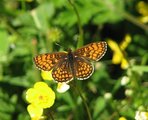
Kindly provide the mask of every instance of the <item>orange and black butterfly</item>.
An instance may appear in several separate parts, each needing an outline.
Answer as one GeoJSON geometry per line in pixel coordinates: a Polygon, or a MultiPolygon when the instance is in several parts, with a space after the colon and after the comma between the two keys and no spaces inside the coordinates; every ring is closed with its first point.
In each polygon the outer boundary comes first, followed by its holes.
{"type": "Polygon", "coordinates": [[[52,71],[52,78],[58,82],[68,82],[72,80],[74,79],[72,78],[78,78],[76,79],[83,80],[89,78],[92,74],[94,70],[94,66],[92,65],[91,61],[97,61],[101,59],[103,57],[107,50],[107,43],[105,42],[94,42],[96,43],[91,43],[78,49],[73,52],[69,49],[67,53],[65,52],[58,52],[42,54],[35,57],[34,56],[34,61],[37,67],[42,70],[47,71],[53,70],[52,71]]]}

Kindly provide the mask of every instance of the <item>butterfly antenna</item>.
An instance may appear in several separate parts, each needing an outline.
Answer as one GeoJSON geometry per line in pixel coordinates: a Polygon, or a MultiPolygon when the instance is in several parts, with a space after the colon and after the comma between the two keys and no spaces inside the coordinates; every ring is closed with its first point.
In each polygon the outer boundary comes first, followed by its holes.
{"type": "Polygon", "coordinates": [[[64,50],[68,51],[72,49],[66,47],[66,48],[58,43],[56,42],[55,41],[55,45],[59,46],[59,47],[64,49],[62,50],[64,50]]]}
{"type": "Polygon", "coordinates": [[[58,47],[63,48],[64,51],[65,48],[63,46],[56,42],[55,41],[55,45],[60,46],[58,47]]]}
{"type": "Polygon", "coordinates": [[[56,45],[63,48],[64,47],[59,44],[60,43],[55,42],[56,45]]]}

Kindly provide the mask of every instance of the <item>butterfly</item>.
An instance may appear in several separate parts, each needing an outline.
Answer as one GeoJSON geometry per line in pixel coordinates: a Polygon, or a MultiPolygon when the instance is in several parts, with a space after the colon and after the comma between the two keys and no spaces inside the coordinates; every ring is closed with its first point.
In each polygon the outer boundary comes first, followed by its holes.
{"type": "Polygon", "coordinates": [[[97,42],[91,43],[80,48],[74,51],[73,52],[70,48],[68,51],[69,52],[59,52],[49,53],[38,55],[35,57],[34,58],[34,62],[37,67],[38,68],[45,71],[49,71],[52,70],[52,76],[55,81],[60,82],[68,82],[76,78],[79,80],[82,80],[87,79],[91,76],[94,71],[94,67],[92,63],[91,62],[100,60],[105,54],[107,50],[107,43],[103,41],[101,42],[97,42]]]}

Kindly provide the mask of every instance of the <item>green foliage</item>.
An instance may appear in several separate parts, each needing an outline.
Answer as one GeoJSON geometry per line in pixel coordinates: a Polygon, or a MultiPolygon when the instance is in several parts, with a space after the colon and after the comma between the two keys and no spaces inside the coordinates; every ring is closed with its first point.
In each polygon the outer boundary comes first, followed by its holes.
{"type": "MultiPolygon", "coordinates": [[[[123,1],[115,0],[110,1],[106,0],[103,1],[93,0],[92,1],[86,0],[81,1],[77,0],[76,3],[77,3],[76,6],[79,12],[80,18],[83,25],[84,25],[91,21],[92,23],[97,24],[112,23],[120,21],[123,17],[124,8],[124,4],[123,1]],[[119,6],[116,6],[117,5],[119,6]]],[[[70,27],[77,23],[77,19],[72,8],[68,6],[66,6],[65,9],[60,12],[55,21],[56,24],[61,24],[59,25],[65,26],[65,25],[70,27]]]]}
{"type": "MultiPolygon", "coordinates": [[[[38,71],[33,63],[33,57],[38,54],[57,51],[62,51],[68,48],[76,49],[77,44],[80,37],[80,33],[79,26],[84,32],[84,44],[91,43],[91,42],[112,39],[118,43],[121,43],[127,33],[131,36],[132,41],[123,53],[130,64],[129,68],[124,70],[120,68],[120,65],[114,65],[111,60],[112,60],[113,51],[108,47],[107,53],[100,62],[94,63],[96,67],[93,75],[88,80],[76,82],[85,98],[90,110],[93,120],[118,120],[122,115],[127,119],[134,119],[137,110],[147,111],[148,107],[148,88],[148,50],[147,48],[148,44],[147,40],[148,26],[138,20],[143,14],[139,13],[136,6],[141,0],[134,1],[118,0],[71,0],[73,7],[68,0],[39,0],[35,1],[31,0],[12,0],[14,1],[1,0],[0,3],[0,106],[0,120],[29,120],[30,118],[27,109],[27,103],[25,99],[25,92],[28,88],[32,87],[35,82],[42,80],[39,69],[38,71]],[[129,81],[126,85],[122,85],[121,82],[124,76],[128,77],[129,81]],[[111,97],[106,99],[105,94],[110,93],[111,97]],[[80,17],[80,22],[78,19],[78,14],[80,17]]],[[[56,101],[54,105],[50,110],[55,120],[63,120],[67,119],[82,120],[88,117],[84,104],[80,97],[72,87],[65,93],[57,93],[56,90],[57,84],[54,82],[50,82],[49,86],[53,88],[56,93],[56,101]]]]}

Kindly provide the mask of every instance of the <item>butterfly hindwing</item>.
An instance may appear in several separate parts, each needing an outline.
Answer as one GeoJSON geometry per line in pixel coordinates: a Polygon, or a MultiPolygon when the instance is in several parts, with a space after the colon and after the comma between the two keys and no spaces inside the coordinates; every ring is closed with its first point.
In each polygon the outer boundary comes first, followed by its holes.
{"type": "Polygon", "coordinates": [[[69,62],[66,60],[62,61],[61,61],[57,64],[59,65],[56,65],[52,72],[52,76],[54,79],[55,80],[58,82],[67,82],[68,80],[68,82],[72,80],[73,78],[73,77],[70,66],[69,62]]]}
{"type": "Polygon", "coordinates": [[[92,74],[94,70],[94,67],[93,66],[89,61],[82,58],[77,58],[74,63],[75,69],[75,77],[80,80],[83,80],[89,78],[92,74]]]}

